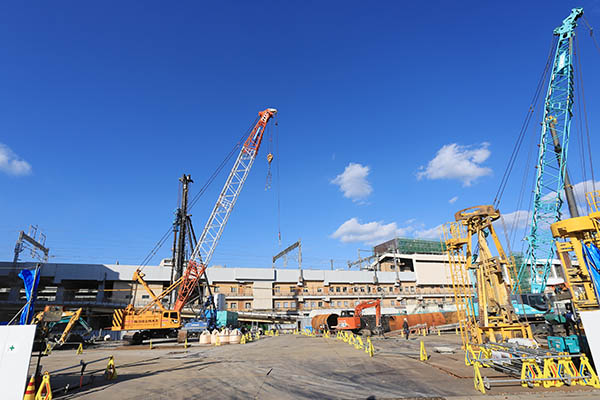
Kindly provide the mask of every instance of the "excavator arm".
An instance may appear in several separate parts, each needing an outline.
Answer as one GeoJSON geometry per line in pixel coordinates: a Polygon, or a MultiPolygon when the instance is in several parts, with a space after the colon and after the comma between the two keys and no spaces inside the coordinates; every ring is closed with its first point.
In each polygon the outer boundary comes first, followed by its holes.
{"type": "Polygon", "coordinates": [[[381,301],[382,300],[378,299],[376,300],[372,300],[363,302],[359,304],[355,307],[355,316],[361,317],[360,316],[362,315],[362,311],[365,309],[375,307],[376,317],[376,326],[379,327],[381,326],[381,301]]]}

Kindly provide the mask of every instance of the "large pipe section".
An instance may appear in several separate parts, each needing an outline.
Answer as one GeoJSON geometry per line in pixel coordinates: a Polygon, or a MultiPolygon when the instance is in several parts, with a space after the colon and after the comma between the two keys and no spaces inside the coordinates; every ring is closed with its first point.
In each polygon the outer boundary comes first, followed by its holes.
{"type": "Polygon", "coordinates": [[[333,326],[337,326],[338,314],[332,314],[323,314],[317,315],[312,318],[311,323],[313,331],[331,330],[333,326]]]}

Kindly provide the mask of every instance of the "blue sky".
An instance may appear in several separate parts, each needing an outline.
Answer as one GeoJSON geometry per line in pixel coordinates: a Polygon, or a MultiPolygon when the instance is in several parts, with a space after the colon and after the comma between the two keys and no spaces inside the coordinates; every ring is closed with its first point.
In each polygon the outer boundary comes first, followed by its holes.
{"type": "MultiPolygon", "coordinates": [[[[246,267],[267,267],[274,253],[301,237],[305,267],[328,268],[330,258],[338,268],[375,243],[397,235],[410,237],[437,236],[433,228],[452,219],[457,209],[491,203],[543,68],[554,30],[574,6],[583,6],[589,23],[600,30],[600,1],[469,2],[359,2],[178,2],[176,7],[161,1],[84,3],[6,2],[0,5],[2,47],[0,111],[0,259],[10,260],[19,230],[35,223],[47,234],[53,262],[139,263],[171,224],[177,203],[178,177],[189,172],[195,181],[190,192],[194,195],[257,116],[257,112],[267,107],[279,108],[278,121],[281,215],[282,244],[278,244],[277,187],[265,192],[267,147],[262,148],[215,254],[212,263],[246,267]]],[[[578,29],[588,114],[592,133],[596,126],[600,81],[592,72],[600,69],[600,56],[582,23],[578,29]]],[[[525,157],[538,138],[538,111],[500,209],[507,214],[516,211],[523,172],[532,170],[525,157]]],[[[196,231],[201,230],[226,177],[223,172],[192,210],[196,231]]],[[[575,183],[584,180],[576,162],[571,168],[575,183]]],[[[153,262],[171,254],[167,242],[153,262]]],[[[571,160],[577,160],[577,145],[572,145],[571,160]]],[[[592,152],[599,144],[592,134],[592,152]]]]}

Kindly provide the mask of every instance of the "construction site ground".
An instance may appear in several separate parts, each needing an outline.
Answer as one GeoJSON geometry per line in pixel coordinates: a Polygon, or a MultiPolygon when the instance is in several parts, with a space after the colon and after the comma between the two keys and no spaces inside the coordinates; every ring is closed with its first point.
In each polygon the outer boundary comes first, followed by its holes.
{"type": "MultiPolygon", "coordinates": [[[[334,337],[328,338],[288,334],[277,336],[262,336],[260,340],[241,345],[203,346],[194,341],[187,349],[173,342],[162,342],[129,347],[119,343],[109,343],[87,348],[78,356],[75,349],[56,350],[42,359],[43,370],[50,372],[54,398],[69,399],[344,399],[465,399],[474,398],[523,399],[527,398],[570,399],[600,398],[600,391],[581,386],[554,388],[524,388],[517,384],[493,387],[484,395],[474,389],[472,368],[464,365],[464,354],[460,349],[459,338],[454,334],[411,337],[408,341],[400,337],[374,338],[373,343],[377,353],[373,357],[334,337]],[[103,376],[109,355],[114,355],[117,376],[114,380],[106,380],[103,376]],[[426,363],[418,360],[421,339],[430,357],[426,363]],[[88,363],[83,380],[84,386],[80,389],[80,360],[88,363]],[[435,347],[453,347],[455,354],[436,354],[435,347]],[[63,389],[67,384],[71,388],[65,393],[63,389]]],[[[500,377],[499,373],[486,369],[483,375],[500,377]]],[[[31,371],[35,369],[36,357],[31,362],[31,371]]]]}

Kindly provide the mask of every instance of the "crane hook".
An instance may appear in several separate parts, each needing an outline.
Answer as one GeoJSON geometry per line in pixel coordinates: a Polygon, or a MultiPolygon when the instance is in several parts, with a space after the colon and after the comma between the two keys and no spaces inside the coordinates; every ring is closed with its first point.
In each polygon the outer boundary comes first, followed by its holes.
{"type": "Polygon", "coordinates": [[[272,153],[268,153],[267,158],[268,163],[270,164],[272,161],[274,157],[272,153]]]}

